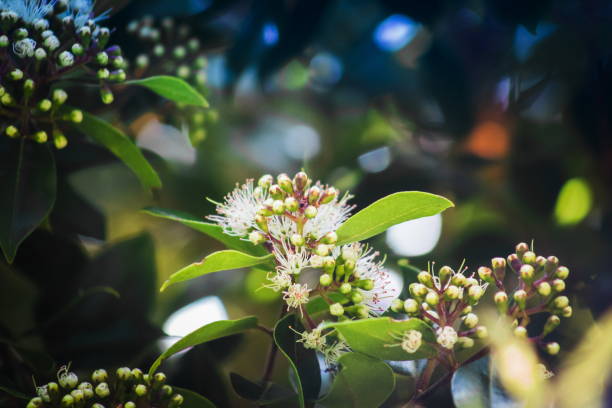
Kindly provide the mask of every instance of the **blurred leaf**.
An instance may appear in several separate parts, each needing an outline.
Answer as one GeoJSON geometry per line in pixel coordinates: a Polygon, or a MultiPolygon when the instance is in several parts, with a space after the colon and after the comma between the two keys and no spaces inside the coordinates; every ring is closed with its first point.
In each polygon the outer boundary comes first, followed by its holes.
{"type": "Polygon", "coordinates": [[[143,186],[147,188],[157,188],[161,187],[161,181],[157,173],[146,159],[138,147],[124,133],[107,122],[93,115],[84,112],[82,122],[73,124],[80,132],[106,147],[129,167],[133,171],[140,181],[143,186]]]}
{"type": "Polygon", "coordinates": [[[406,191],[392,194],[378,200],[351,217],[337,229],[338,245],[364,240],[383,232],[391,226],[407,221],[437,214],[454,205],[451,201],[441,196],[418,191],[406,191]]]}
{"type": "Polygon", "coordinates": [[[136,80],[125,81],[125,83],[129,85],[139,85],[147,88],[161,96],[178,103],[204,107],[208,107],[209,105],[205,98],[201,94],[185,81],[177,77],[160,75],[136,80]]]}
{"type": "Polygon", "coordinates": [[[555,216],[556,220],[559,225],[568,226],[576,224],[583,220],[590,212],[592,205],[592,193],[587,181],[581,178],[572,178],[564,184],[559,193],[555,207],[555,216]]]}
{"type": "Polygon", "coordinates": [[[382,361],[362,354],[350,352],[342,355],[337,362],[341,365],[341,371],[336,375],[330,391],[319,403],[328,408],[343,408],[347,407],[360,408],[380,407],[392,392],[395,386],[395,377],[390,367],[382,361]]]}
{"type": "Polygon", "coordinates": [[[484,357],[464,366],[460,367],[453,375],[451,382],[451,391],[456,408],[517,408],[523,405],[511,399],[501,387],[491,366],[489,357],[484,357]]]}
{"type": "Polygon", "coordinates": [[[13,261],[19,246],[27,236],[31,234],[48,215],[53,207],[56,196],[56,170],[53,156],[47,144],[38,144],[25,139],[17,141],[8,141],[0,146],[0,246],[9,264],[13,261]]]}
{"type": "Polygon", "coordinates": [[[171,346],[154,361],[149,370],[149,375],[152,375],[163,361],[169,357],[187,348],[191,347],[216,339],[240,333],[248,329],[257,327],[257,317],[250,316],[241,319],[233,320],[223,320],[214,322],[206,325],[196,330],[179,340],[171,346]]]}
{"type": "Polygon", "coordinates": [[[253,382],[235,373],[230,373],[230,379],[232,386],[238,395],[243,398],[252,401],[257,402],[258,405],[266,405],[284,402],[289,399],[295,399],[296,395],[291,391],[279,385],[269,382],[264,385],[253,382]]]}
{"type": "Polygon", "coordinates": [[[27,395],[19,391],[15,390],[10,387],[3,384],[0,384],[0,391],[8,394],[16,398],[24,400],[29,400],[33,397],[31,395],[27,395]]]}
{"type": "Polygon", "coordinates": [[[380,317],[361,320],[356,320],[330,324],[327,326],[337,329],[346,341],[352,350],[374,357],[386,360],[415,360],[434,356],[437,351],[430,345],[435,343],[435,338],[432,328],[420,319],[394,320],[388,317],[380,317]],[[417,330],[423,334],[423,343],[416,353],[408,353],[399,346],[403,333],[408,330],[417,330]]]}
{"type": "Polygon", "coordinates": [[[226,235],[220,225],[204,222],[191,215],[177,211],[164,209],[153,207],[147,207],[142,211],[150,215],[179,222],[186,226],[203,233],[220,242],[229,248],[233,249],[253,255],[260,256],[267,254],[267,252],[262,246],[256,246],[249,242],[234,236],[226,235]]]}
{"type": "Polygon", "coordinates": [[[163,284],[160,291],[164,291],[166,288],[175,283],[196,278],[206,274],[222,271],[249,267],[265,263],[273,257],[272,253],[261,257],[252,256],[235,250],[223,250],[211,254],[205,257],[202,261],[189,265],[174,273],[163,284]]]}
{"type": "Polygon", "coordinates": [[[187,408],[216,408],[215,404],[199,394],[193,391],[179,387],[173,386],[174,391],[182,395],[184,399],[180,407],[187,408]]]}
{"type": "Polygon", "coordinates": [[[321,384],[320,370],[315,351],[311,349],[305,349],[301,343],[298,343],[295,331],[302,332],[304,328],[295,315],[289,314],[277,322],[274,331],[274,340],[279,349],[287,359],[294,374],[300,408],[304,408],[307,400],[315,400],[318,396],[321,384]]]}

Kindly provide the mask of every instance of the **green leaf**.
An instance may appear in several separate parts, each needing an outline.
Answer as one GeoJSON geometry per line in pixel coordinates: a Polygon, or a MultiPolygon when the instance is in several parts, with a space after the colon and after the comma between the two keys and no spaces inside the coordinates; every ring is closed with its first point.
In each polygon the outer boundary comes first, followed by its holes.
{"type": "Polygon", "coordinates": [[[189,265],[174,273],[163,284],[160,291],[164,291],[166,288],[175,283],[196,278],[206,274],[220,271],[236,269],[249,267],[265,263],[273,257],[272,253],[261,257],[254,256],[233,250],[222,250],[211,254],[205,257],[202,261],[189,265]]]}
{"type": "Polygon", "coordinates": [[[176,342],[157,358],[151,366],[149,370],[149,375],[152,375],[163,361],[169,357],[181,351],[194,346],[220,338],[240,333],[248,329],[256,328],[258,318],[251,316],[235,320],[221,320],[206,325],[192,332],[176,342]]]}
{"type": "Polygon", "coordinates": [[[338,245],[364,240],[383,232],[391,226],[407,221],[437,214],[454,205],[451,201],[441,196],[418,191],[405,191],[389,195],[373,203],[357,213],[344,222],[337,231],[338,239],[338,245]]]}
{"type": "Polygon", "coordinates": [[[304,328],[294,314],[289,314],[277,322],[273,334],[275,342],[282,354],[286,357],[295,376],[295,386],[298,396],[298,400],[300,408],[304,408],[307,400],[312,400],[317,399],[321,385],[320,369],[315,351],[311,349],[305,349],[302,344],[297,342],[297,333],[294,331],[303,332],[304,328]]]}
{"type": "Polygon", "coordinates": [[[392,369],[382,361],[362,354],[351,352],[341,356],[338,361],[341,366],[341,371],[336,375],[330,391],[319,403],[328,408],[368,408],[381,406],[392,392],[395,386],[395,379],[392,369]]]}
{"type": "Polygon", "coordinates": [[[396,320],[386,317],[381,317],[335,323],[326,326],[336,328],[345,339],[352,350],[384,360],[413,360],[432,357],[436,352],[431,344],[435,344],[435,337],[432,328],[420,319],[396,320]],[[403,333],[408,330],[417,330],[423,334],[423,343],[416,353],[408,353],[399,346],[403,333]]]}
{"type": "Polygon", "coordinates": [[[2,384],[0,384],[0,391],[4,392],[16,398],[25,400],[29,400],[34,397],[25,394],[19,391],[13,389],[2,384]]]}
{"type": "Polygon", "coordinates": [[[267,254],[267,252],[262,246],[256,246],[249,242],[241,239],[235,236],[231,236],[224,233],[222,227],[216,224],[204,222],[191,215],[177,211],[164,209],[153,207],[147,207],[142,211],[150,215],[179,222],[186,226],[203,233],[220,242],[229,248],[233,249],[253,255],[260,256],[267,254]]]}
{"type": "Polygon", "coordinates": [[[80,132],[107,148],[133,171],[140,181],[143,186],[147,188],[157,188],[161,187],[161,181],[157,173],[146,159],[138,147],[124,133],[107,122],[93,115],[84,112],[82,122],[73,124],[80,132]]]}
{"type": "Polygon", "coordinates": [[[468,364],[461,367],[453,374],[451,382],[451,391],[454,403],[456,408],[518,408],[524,405],[511,399],[503,389],[500,384],[491,366],[489,357],[485,357],[468,364]]]}
{"type": "Polygon", "coordinates": [[[126,84],[143,86],[163,97],[176,102],[189,105],[193,105],[203,107],[208,107],[209,105],[205,98],[189,84],[180,78],[161,75],[163,76],[154,76],[137,80],[126,81],[126,84]]]}
{"type": "Polygon", "coordinates": [[[56,199],[56,170],[53,156],[47,144],[39,144],[24,139],[16,141],[10,140],[0,146],[0,246],[8,262],[12,262],[19,246],[43,221],[50,213],[56,199]]]}
{"type": "Polygon", "coordinates": [[[288,400],[296,400],[296,395],[293,391],[274,383],[268,382],[264,384],[260,382],[256,383],[247,379],[236,373],[230,373],[230,379],[232,386],[237,394],[242,398],[255,402],[259,405],[265,405],[276,404],[281,402],[285,402],[285,405],[291,405],[288,400]]]}
{"type": "Polygon", "coordinates": [[[182,395],[184,399],[181,405],[182,408],[216,408],[216,405],[206,398],[195,392],[190,390],[174,386],[173,387],[174,391],[182,395]]]}

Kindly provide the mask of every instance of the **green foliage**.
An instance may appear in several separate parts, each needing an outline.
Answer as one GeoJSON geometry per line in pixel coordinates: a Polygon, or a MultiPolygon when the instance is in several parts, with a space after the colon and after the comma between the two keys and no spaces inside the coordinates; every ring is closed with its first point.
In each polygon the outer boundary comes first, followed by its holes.
{"type": "Polygon", "coordinates": [[[175,102],[190,105],[194,105],[204,107],[208,107],[209,105],[205,98],[189,84],[180,78],[163,75],[136,80],[131,80],[126,82],[127,84],[144,86],[159,95],[175,102]]]}
{"type": "Polygon", "coordinates": [[[289,400],[296,400],[296,394],[290,390],[279,385],[269,382],[265,383],[265,384],[253,382],[235,373],[230,373],[230,380],[235,391],[240,397],[261,405],[269,405],[282,403],[288,405],[291,401],[289,400]]]}
{"type": "Polygon", "coordinates": [[[185,349],[220,338],[240,333],[246,330],[257,327],[257,318],[253,316],[235,320],[224,320],[213,322],[198,329],[187,335],[175,343],[157,358],[151,366],[149,370],[149,375],[152,375],[163,361],[169,357],[185,349]]]}
{"type": "Polygon", "coordinates": [[[146,159],[138,147],[120,130],[114,127],[109,123],[91,114],[83,113],[83,118],[82,122],[73,124],[78,130],[88,137],[107,148],[133,171],[145,188],[160,188],[162,184],[160,179],[157,173],[146,159]]]}
{"type": "Polygon", "coordinates": [[[173,387],[176,392],[183,396],[184,399],[181,405],[182,408],[214,408],[217,406],[210,401],[206,398],[195,392],[184,388],[177,387],[173,387]]]}
{"type": "Polygon", "coordinates": [[[349,218],[337,231],[338,237],[337,245],[345,244],[366,239],[381,233],[393,225],[407,221],[437,214],[454,205],[451,201],[441,196],[418,191],[406,191],[392,194],[378,200],[349,218]]]}
{"type": "Polygon", "coordinates": [[[333,327],[342,335],[352,350],[374,357],[386,360],[413,360],[427,358],[435,356],[435,349],[430,345],[435,343],[435,337],[432,328],[420,319],[396,320],[387,317],[380,317],[329,324],[328,327],[333,327]],[[403,333],[408,330],[416,330],[422,333],[423,343],[417,352],[412,353],[405,352],[399,345],[403,333]]]}
{"type": "Polygon", "coordinates": [[[0,146],[0,245],[7,260],[12,263],[19,246],[27,236],[31,234],[45,219],[49,214],[54,204],[56,196],[56,176],[55,161],[48,146],[32,143],[23,139],[18,141],[9,141],[4,147],[0,146]]]}
{"type": "Polygon", "coordinates": [[[345,353],[338,361],[341,367],[340,372],[336,375],[330,391],[319,403],[327,408],[362,408],[379,407],[391,394],[395,386],[395,378],[393,372],[389,366],[380,360],[357,353],[345,353]]]}
{"type": "Polygon", "coordinates": [[[234,250],[223,250],[211,254],[205,257],[202,261],[189,265],[174,273],[163,284],[160,291],[164,291],[166,288],[175,283],[196,278],[210,273],[228,270],[250,267],[268,262],[272,258],[272,254],[259,257],[253,256],[234,250]]]}

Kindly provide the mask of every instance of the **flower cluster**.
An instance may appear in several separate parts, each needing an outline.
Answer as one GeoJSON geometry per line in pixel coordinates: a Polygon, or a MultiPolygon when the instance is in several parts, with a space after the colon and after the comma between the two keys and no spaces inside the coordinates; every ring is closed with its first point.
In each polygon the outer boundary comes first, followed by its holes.
{"type": "Polygon", "coordinates": [[[26,408],[75,408],[87,406],[93,408],[117,407],[132,408],[150,406],[165,408],[179,408],[183,402],[183,395],[174,392],[171,386],[165,384],[167,378],[163,373],[159,372],[150,377],[137,368],[133,369],[125,367],[117,369],[114,375],[109,375],[106,370],[102,369],[95,370],[91,376],[91,382],[84,381],[80,383],[78,377],[74,372],[70,372],[68,367],[64,366],[57,372],[57,382],[50,382],[42,386],[36,387],[37,397],[31,399],[26,408]]]}
{"type": "Polygon", "coordinates": [[[74,74],[80,74],[79,79],[99,85],[101,101],[107,105],[113,102],[114,97],[109,85],[114,82],[122,82],[126,79],[125,62],[118,46],[108,46],[110,30],[97,24],[105,15],[93,16],[93,0],[1,0],[0,5],[0,102],[1,132],[10,138],[25,137],[43,144],[51,139],[58,150],[68,143],[61,126],[66,122],[80,122],[84,116],[79,109],[61,109],[68,98],[68,92],[58,87],[58,82],[74,78],[74,74]]]}
{"type": "MultiPolygon", "coordinates": [[[[139,42],[138,53],[130,56],[130,76],[136,78],[154,75],[175,75],[187,82],[202,95],[207,95],[208,91],[206,86],[207,80],[205,69],[207,65],[207,59],[198,38],[193,36],[189,25],[183,24],[171,17],[166,17],[157,21],[153,17],[148,16],[130,22],[126,28],[127,32],[136,38],[139,42]]],[[[206,136],[206,124],[218,121],[218,113],[214,110],[191,106],[183,106],[179,105],[170,105],[167,110],[163,111],[165,119],[170,121],[178,127],[187,126],[192,144],[196,144],[204,140],[206,136]]]]}

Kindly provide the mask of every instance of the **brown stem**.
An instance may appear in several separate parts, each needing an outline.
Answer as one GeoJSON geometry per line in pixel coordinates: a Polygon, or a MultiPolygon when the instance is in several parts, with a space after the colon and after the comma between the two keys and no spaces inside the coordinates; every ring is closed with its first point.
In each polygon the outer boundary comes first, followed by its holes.
{"type": "MultiPolygon", "coordinates": [[[[273,337],[273,333],[270,331],[272,339],[266,360],[263,373],[261,382],[264,384],[268,382],[271,378],[273,371],[277,354],[278,354],[278,348],[275,341],[273,337]]],[[[282,319],[286,313],[286,309],[284,303],[281,305],[281,309],[278,320],[282,319]]]]}

